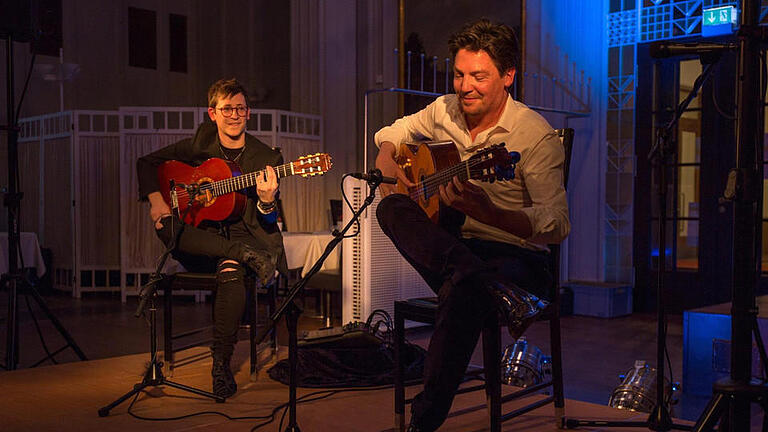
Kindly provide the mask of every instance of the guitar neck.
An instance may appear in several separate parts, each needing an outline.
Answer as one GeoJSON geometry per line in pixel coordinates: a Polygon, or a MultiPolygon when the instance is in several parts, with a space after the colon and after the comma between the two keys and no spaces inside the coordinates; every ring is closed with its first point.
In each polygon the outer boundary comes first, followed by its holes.
{"type": "Polygon", "coordinates": [[[476,161],[472,159],[469,159],[464,161],[431,175],[425,177],[418,185],[418,189],[426,192],[426,194],[431,196],[437,192],[439,186],[449,183],[453,177],[458,177],[460,181],[465,181],[471,178],[471,171],[473,166],[483,161],[480,160],[476,161]]]}
{"type": "MultiPolygon", "coordinates": [[[[218,196],[255,186],[257,177],[264,175],[265,169],[256,171],[218,181],[211,183],[214,195],[218,196]]],[[[278,179],[294,175],[293,162],[292,162],[274,167],[278,179]]]]}

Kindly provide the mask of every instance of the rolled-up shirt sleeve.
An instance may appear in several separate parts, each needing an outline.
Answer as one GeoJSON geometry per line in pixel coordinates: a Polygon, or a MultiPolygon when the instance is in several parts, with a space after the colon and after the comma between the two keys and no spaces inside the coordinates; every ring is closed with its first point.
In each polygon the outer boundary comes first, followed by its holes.
{"type": "Polygon", "coordinates": [[[552,244],[559,243],[566,238],[570,230],[569,214],[563,178],[563,167],[565,159],[564,149],[558,137],[553,134],[545,138],[532,150],[525,164],[524,180],[526,189],[531,201],[531,205],[520,209],[529,219],[532,229],[532,236],[525,240],[540,244],[552,244]]]}
{"type": "Polygon", "coordinates": [[[399,149],[400,144],[425,139],[423,138],[432,139],[434,135],[435,123],[435,118],[434,113],[436,104],[441,103],[440,98],[417,113],[400,118],[390,125],[379,130],[375,135],[375,142],[378,148],[384,142],[391,142],[399,149]]]}

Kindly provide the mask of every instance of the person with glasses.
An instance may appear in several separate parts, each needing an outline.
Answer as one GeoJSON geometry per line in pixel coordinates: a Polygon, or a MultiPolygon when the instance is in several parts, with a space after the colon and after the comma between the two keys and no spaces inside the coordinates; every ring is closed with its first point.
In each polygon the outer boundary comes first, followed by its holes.
{"type": "Polygon", "coordinates": [[[277,224],[277,210],[278,180],[273,167],[283,164],[282,154],[246,132],[246,123],[250,116],[247,91],[235,78],[218,80],[208,89],[208,115],[210,119],[199,126],[193,138],[184,139],[138,159],[137,166],[140,199],[150,201],[150,218],[154,223],[157,235],[167,246],[180,226],[180,221],[162,198],[157,178],[157,167],[167,160],[175,160],[196,166],[211,158],[221,158],[237,163],[244,173],[265,170],[265,175],[258,177],[256,187],[245,191],[248,197],[242,218],[234,221],[204,223],[199,226],[185,226],[172,255],[189,271],[217,274],[217,281],[213,318],[214,323],[212,351],[213,363],[212,369],[213,393],[226,399],[236,394],[237,386],[230,365],[239,326],[246,302],[245,276],[247,271],[255,272],[264,283],[273,276],[276,269],[286,273],[287,267],[281,234],[277,224]]]}

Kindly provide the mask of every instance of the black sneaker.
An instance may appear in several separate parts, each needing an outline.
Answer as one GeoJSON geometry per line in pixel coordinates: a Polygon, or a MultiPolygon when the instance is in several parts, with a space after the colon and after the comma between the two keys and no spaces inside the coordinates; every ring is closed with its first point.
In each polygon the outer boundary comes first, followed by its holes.
{"type": "Polygon", "coordinates": [[[229,361],[219,360],[214,359],[211,374],[213,378],[213,393],[218,396],[226,399],[234,395],[237,390],[237,385],[229,365],[229,361]]]}
{"type": "Polygon", "coordinates": [[[548,306],[548,302],[512,284],[503,284],[499,282],[493,282],[490,287],[491,292],[496,299],[501,312],[506,316],[509,334],[516,339],[520,337],[544,309],[548,306]]]}
{"type": "Polygon", "coordinates": [[[274,276],[276,268],[277,257],[264,250],[256,249],[244,244],[235,258],[241,263],[245,265],[257,274],[262,284],[267,284],[274,276]]]}

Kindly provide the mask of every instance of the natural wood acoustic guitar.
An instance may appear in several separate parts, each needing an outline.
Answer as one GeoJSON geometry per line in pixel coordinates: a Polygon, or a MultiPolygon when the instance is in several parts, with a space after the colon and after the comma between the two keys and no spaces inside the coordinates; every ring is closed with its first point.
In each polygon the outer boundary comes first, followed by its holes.
{"type": "Polygon", "coordinates": [[[492,145],[479,150],[468,159],[461,162],[458,150],[451,140],[441,142],[429,142],[417,144],[406,144],[401,147],[395,161],[404,169],[407,177],[417,185],[408,189],[401,181],[397,185],[397,192],[409,195],[426,213],[433,222],[438,223],[440,212],[439,186],[448,184],[454,176],[463,181],[470,179],[490,182],[513,179],[516,164],[520,159],[520,153],[507,151],[503,143],[492,145]]]}

